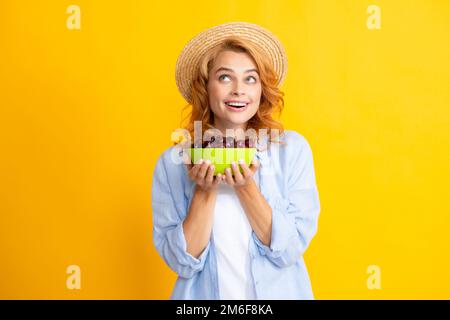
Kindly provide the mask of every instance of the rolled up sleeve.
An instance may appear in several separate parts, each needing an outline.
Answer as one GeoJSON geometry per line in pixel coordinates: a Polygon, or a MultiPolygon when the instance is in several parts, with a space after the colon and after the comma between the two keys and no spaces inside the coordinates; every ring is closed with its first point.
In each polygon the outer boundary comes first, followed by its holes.
{"type": "MultiPolygon", "coordinates": [[[[176,206],[173,192],[181,193],[183,190],[172,190],[170,184],[163,156],[158,159],[153,175],[152,189],[153,231],[153,240],[156,248],[159,254],[170,268],[181,277],[186,278],[192,278],[195,274],[203,269],[210,246],[210,242],[198,258],[193,256],[187,252],[187,246],[183,229],[183,221],[186,214],[179,212],[180,208],[176,206]]],[[[186,208],[181,209],[186,211],[186,208]]]]}
{"type": "Polygon", "coordinates": [[[268,201],[272,209],[272,225],[271,242],[269,246],[264,245],[253,231],[252,235],[258,247],[260,254],[265,256],[279,267],[286,267],[294,264],[301,255],[303,255],[317,231],[318,220],[320,209],[320,202],[316,183],[312,152],[309,144],[304,137],[297,134],[293,147],[300,151],[288,161],[289,165],[286,174],[288,174],[288,192],[287,197],[277,197],[268,201]]]}

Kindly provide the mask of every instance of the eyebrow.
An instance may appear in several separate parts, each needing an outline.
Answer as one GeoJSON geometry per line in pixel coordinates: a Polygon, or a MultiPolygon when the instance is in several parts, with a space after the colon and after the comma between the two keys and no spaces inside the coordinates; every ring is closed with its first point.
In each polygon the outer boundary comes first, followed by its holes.
{"type": "MultiPolygon", "coordinates": [[[[227,71],[234,72],[234,70],[230,68],[224,67],[219,67],[221,68],[217,69],[215,73],[217,74],[220,71],[227,71]]],[[[244,73],[248,73],[253,71],[259,74],[257,69],[249,69],[244,72],[244,73]]]]}

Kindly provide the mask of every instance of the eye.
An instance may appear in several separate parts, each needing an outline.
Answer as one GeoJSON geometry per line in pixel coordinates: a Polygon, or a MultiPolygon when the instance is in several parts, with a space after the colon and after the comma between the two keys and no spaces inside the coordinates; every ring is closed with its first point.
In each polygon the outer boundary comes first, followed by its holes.
{"type": "Polygon", "coordinates": [[[224,76],[225,77],[230,77],[228,75],[224,74],[219,76],[219,80],[222,80],[224,76]]]}
{"type": "Polygon", "coordinates": [[[257,79],[253,76],[249,76],[247,79],[253,78],[254,82],[257,82],[257,79]]]}

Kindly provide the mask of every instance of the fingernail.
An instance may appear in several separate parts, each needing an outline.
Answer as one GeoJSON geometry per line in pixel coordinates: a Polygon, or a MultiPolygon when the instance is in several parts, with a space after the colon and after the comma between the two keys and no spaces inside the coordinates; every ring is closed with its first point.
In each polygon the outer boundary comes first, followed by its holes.
{"type": "Polygon", "coordinates": [[[211,162],[212,161],[208,160],[206,162],[207,165],[211,164],[211,162]]]}
{"type": "Polygon", "coordinates": [[[237,164],[233,161],[231,162],[232,166],[235,166],[237,164]]]}
{"type": "Polygon", "coordinates": [[[239,162],[240,164],[244,164],[244,160],[242,159],[240,159],[239,162]]]}
{"type": "Polygon", "coordinates": [[[210,170],[214,171],[212,170],[214,170],[214,166],[210,166],[210,170]]]}
{"type": "Polygon", "coordinates": [[[226,172],[228,172],[228,173],[232,170],[230,168],[226,168],[226,172]]]}
{"type": "Polygon", "coordinates": [[[198,162],[198,164],[202,164],[203,163],[203,159],[200,159],[198,162]]]}

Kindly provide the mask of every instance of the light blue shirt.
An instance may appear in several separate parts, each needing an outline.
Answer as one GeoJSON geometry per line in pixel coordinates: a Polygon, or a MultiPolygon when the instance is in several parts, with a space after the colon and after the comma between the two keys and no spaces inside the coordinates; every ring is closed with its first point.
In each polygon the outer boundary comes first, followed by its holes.
{"type": "MultiPolygon", "coordinates": [[[[249,249],[252,260],[251,268],[257,299],[314,299],[308,272],[303,257],[304,252],[317,231],[320,203],[316,182],[312,151],[308,142],[301,134],[291,130],[285,130],[281,139],[286,145],[271,143],[269,150],[257,151],[256,156],[261,165],[254,175],[262,194],[272,209],[272,229],[270,246],[263,245],[253,230],[249,249]]],[[[152,187],[153,239],[156,249],[165,262],[178,276],[170,299],[208,299],[219,300],[218,276],[213,234],[201,255],[197,258],[187,252],[182,223],[188,211],[193,194],[195,184],[190,178],[179,154],[181,147],[177,145],[169,148],[158,158],[153,175],[152,187]]]]}

